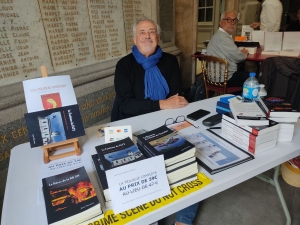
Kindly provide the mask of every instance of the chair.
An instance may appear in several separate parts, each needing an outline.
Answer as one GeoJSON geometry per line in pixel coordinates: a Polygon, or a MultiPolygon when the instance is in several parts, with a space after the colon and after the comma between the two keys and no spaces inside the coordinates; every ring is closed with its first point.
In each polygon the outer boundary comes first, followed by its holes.
{"type": "Polygon", "coordinates": [[[206,98],[209,98],[209,91],[213,91],[219,95],[230,93],[234,93],[242,90],[242,87],[227,87],[228,71],[228,64],[227,60],[213,56],[204,55],[201,59],[202,63],[202,72],[205,86],[206,94],[206,98]]]}

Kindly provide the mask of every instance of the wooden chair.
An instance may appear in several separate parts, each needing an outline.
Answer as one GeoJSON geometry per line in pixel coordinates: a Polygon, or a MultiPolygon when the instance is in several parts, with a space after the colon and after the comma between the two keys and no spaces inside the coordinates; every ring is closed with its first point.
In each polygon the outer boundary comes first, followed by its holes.
{"type": "Polygon", "coordinates": [[[206,94],[206,98],[209,98],[209,91],[213,91],[219,95],[230,93],[234,93],[242,90],[242,87],[227,87],[228,73],[228,61],[224,59],[213,56],[204,55],[201,59],[202,63],[202,72],[205,86],[206,94]]]}

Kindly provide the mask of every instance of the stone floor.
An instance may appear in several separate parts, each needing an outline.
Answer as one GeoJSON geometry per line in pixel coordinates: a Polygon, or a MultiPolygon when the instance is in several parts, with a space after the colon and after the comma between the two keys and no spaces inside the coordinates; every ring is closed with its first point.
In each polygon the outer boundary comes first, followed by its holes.
{"type": "MultiPolygon", "coordinates": [[[[199,206],[197,215],[195,219],[194,225],[282,225],[286,224],[286,219],[276,191],[274,186],[255,177],[244,182],[207,199],[201,202],[199,206]]],[[[300,188],[296,188],[291,186],[284,181],[280,175],[279,179],[280,185],[292,219],[292,225],[300,225],[300,188]]],[[[174,221],[174,215],[172,215],[159,222],[159,225],[171,225],[174,221]]],[[[268,176],[272,176],[273,170],[265,172],[268,176]]]]}

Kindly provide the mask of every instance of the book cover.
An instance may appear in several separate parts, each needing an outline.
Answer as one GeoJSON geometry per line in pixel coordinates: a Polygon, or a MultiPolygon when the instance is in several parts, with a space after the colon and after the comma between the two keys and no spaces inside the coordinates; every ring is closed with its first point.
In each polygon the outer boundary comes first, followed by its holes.
{"type": "MultiPolygon", "coordinates": [[[[268,125],[260,126],[247,126],[249,125],[239,126],[239,127],[247,131],[252,133],[253,134],[258,136],[259,135],[264,134],[270,132],[274,130],[278,130],[279,129],[279,125],[278,123],[274,121],[269,119],[269,123],[268,125]]],[[[237,124],[232,114],[233,113],[226,113],[222,115],[222,118],[232,123],[237,125],[237,124]]]]}
{"type": "Polygon", "coordinates": [[[101,161],[104,169],[105,171],[114,168],[127,164],[131,163],[145,159],[145,157],[143,154],[132,141],[128,136],[127,138],[117,141],[114,142],[101,145],[95,147],[101,161]]]}
{"type": "Polygon", "coordinates": [[[267,125],[270,123],[269,122],[264,111],[260,108],[256,102],[230,102],[229,106],[233,116],[234,116],[237,125],[267,125]]]}
{"type": "Polygon", "coordinates": [[[25,97],[27,109],[28,113],[44,110],[77,104],[77,102],[74,90],[71,79],[69,75],[61,75],[57,76],[38,78],[23,81],[23,86],[25,97]]]}
{"type": "Polygon", "coordinates": [[[270,117],[298,117],[300,116],[300,112],[296,109],[293,106],[290,102],[286,101],[282,98],[278,97],[274,97],[270,96],[270,97],[263,98],[259,98],[258,104],[263,111],[270,117]]]}
{"type": "Polygon", "coordinates": [[[85,135],[85,131],[83,125],[81,116],[78,105],[72,105],[68,106],[29,113],[24,114],[25,119],[28,131],[31,148],[50,144],[59,142],[73,138],[85,135]]]}
{"type": "Polygon", "coordinates": [[[177,134],[177,132],[173,132],[172,130],[165,126],[161,126],[161,127],[137,136],[138,144],[147,151],[152,153],[154,156],[164,154],[165,163],[169,164],[168,163],[173,161],[177,158],[181,158],[191,153],[195,152],[195,147],[189,142],[184,138],[177,134]]]}
{"type": "Polygon", "coordinates": [[[94,187],[91,182],[84,167],[79,168],[60,174],[42,179],[44,196],[47,216],[48,224],[76,224],[84,221],[89,219],[102,213],[100,206],[94,187]]]}

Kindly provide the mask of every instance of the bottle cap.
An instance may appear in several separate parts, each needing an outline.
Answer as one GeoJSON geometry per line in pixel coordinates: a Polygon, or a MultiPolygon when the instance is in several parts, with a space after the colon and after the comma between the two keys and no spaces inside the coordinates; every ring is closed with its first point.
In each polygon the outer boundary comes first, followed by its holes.
{"type": "Polygon", "coordinates": [[[255,77],[256,75],[256,73],[254,72],[250,72],[249,76],[251,77],[255,77]]]}

